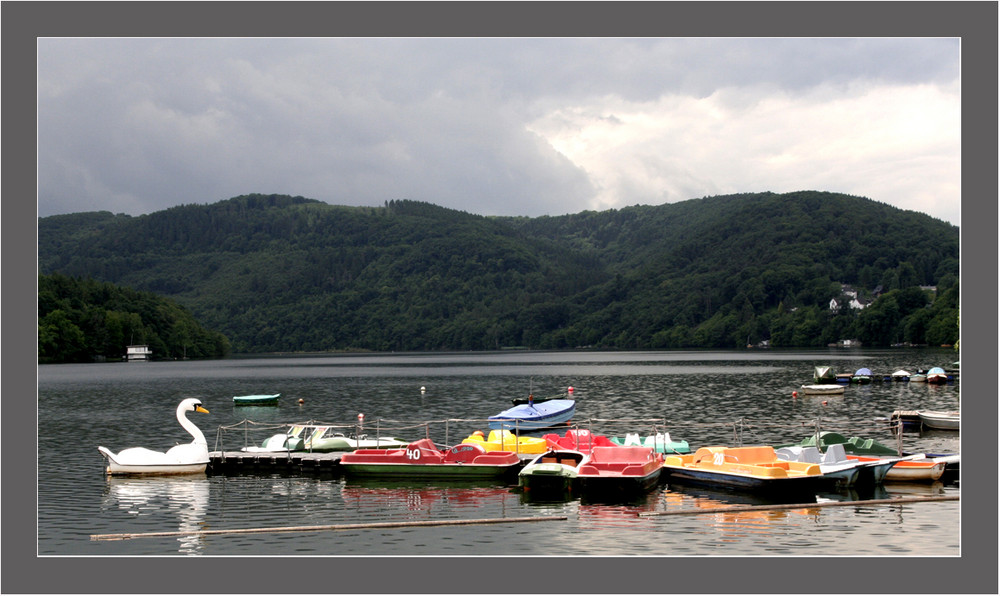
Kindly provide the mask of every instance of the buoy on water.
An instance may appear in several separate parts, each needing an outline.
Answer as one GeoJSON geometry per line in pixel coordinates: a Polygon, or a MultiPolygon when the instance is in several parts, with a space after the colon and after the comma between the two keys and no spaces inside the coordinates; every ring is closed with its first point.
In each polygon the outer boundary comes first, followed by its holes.
{"type": "Polygon", "coordinates": [[[828,401],[827,400],[823,400],[822,402],[822,406],[823,404],[824,406],[828,404],[828,401]]]}
{"type": "Polygon", "coordinates": [[[798,392],[797,391],[793,391],[792,393],[792,397],[795,398],[798,396],[798,392]]]}
{"type": "Polygon", "coordinates": [[[426,392],[426,388],[423,386],[421,386],[420,389],[420,391],[422,394],[426,392]]]}
{"type": "Polygon", "coordinates": [[[574,391],[574,387],[570,386],[567,391],[568,391],[569,394],[572,394],[574,391]]]}
{"type": "Polygon", "coordinates": [[[298,404],[300,405],[304,404],[304,400],[305,399],[301,398],[298,400],[298,404]]]}

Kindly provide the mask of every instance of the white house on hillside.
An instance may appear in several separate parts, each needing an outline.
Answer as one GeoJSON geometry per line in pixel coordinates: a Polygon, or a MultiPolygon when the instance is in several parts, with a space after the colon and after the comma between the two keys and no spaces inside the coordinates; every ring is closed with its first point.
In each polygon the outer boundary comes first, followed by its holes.
{"type": "Polygon", "coordinates": [[[845,301],[851,309],[859,310],[866,308],[870,303],[858,297],[857,291],[848,285],[841,285],[842,295],[838,298],[831,299],[829,306],[831,310],[836,311],[845,301]]]}

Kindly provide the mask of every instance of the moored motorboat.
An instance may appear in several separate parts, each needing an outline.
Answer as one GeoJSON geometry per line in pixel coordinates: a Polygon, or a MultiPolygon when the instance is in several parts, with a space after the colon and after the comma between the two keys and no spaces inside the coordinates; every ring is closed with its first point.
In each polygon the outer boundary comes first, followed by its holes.
{"type": "Polygon", "coordinates": [[[947,374],[942,367],[933,367],[926,372],[926,382],[929,384],[943,384],[947,383],[949,379],[947,374]]]}
{"type": "Polygon", "coordinates": [[[919,410],[918,413],[921,424],[925,428],[941,430],[960,430],[960,412],[956,411],[919,410]]]}
{"type": "Polygon", "coordinates": [[[519,436],[505,429],[502,430],[491,430],[485,438],[482,431],[475,431],[461,443],[481,445],[487,452],[496,451],[513,451],[520,454],[538,454],[543,453],[549,449],[549,445],[545,439],[539,437],[519,436]]]}
{"type": "Polygon", "coordinates": [[[528,430],[548,428],[569,422],[575,413],[575,400],[567,399],[556,399],[543,402],[517,405],[505,410],[494,416],[490,416],[488,424],[490,429],[528,430]]]}
{"type": "Polygon", "coordinates": [[[809,384],[800,386],[800,390],[803,395],[839,395],[845,393],[845,387],[838,384],[809,384]]]}
{"type": "Polygon", "coordinates": [[[652,448],[655,452],[664,454],[669,453],[681,454],[690,452],[690,447],[687,441],[681,440],[673,440],[669,433],[658,433],[644,437],[640,437],[639,433],[628,433],[623,437],[611,437],[611,442],[620,446],[640,446],[652,448]]]}
{"type": "Polygon", "coordinates": [[[466,479],[499,478],[513,473],[520,465],[520,458],[512,451],[487,452],[481,445],[460,444],[445,450],[437,448],[430,439],[421,439],[399,449],[361,449],[342,455],[339,464],[346,475],[357,477],[394,478],[441,478],[466,479]]]}
{"type": "Polygon", "coordinates": [[[651,447],[633,446],[595,446],[591,450],[587,459],[580,464],[577,470],[577,482],[580,492],[592,496],[623,496],[640,494],[652,489],[657,484],[662,470],[663,456],[656,453],[651,447]]]}
{"type": "Polygon", "coordinates": [[[859,368],[851,377],[851,383],[858,384],[866,384],[871,383],[872,379],[872,371],[868,368],[859,368]]]}
{"type": "Polygon", "coordinates": [[[772,446],[732,447],[714,446],[700,448],[692,454],[667,456],[664,460],[663,473],[667,475],[667,482],[690,483],[767,494],[780,494],[785,497],[794,494],[813,495],[823,484],[823,476],[819,463],[795,462],[779,460],[772,446]]]}
{"type": "Polygon", "coordinates": [[[261,406],[278,405],[280,396],[280,394],[263,394],[259,395],[254,395],[234,396],[233,399],[234,405],[239,406],[261,406]]]}
{"type": "Polygon", "coordinates": [[[890,375],[892,380],[896,382],[909,382],[911,374],[907,371],[902,369],[894,372],[890,375]]]}
{"type": "Polygon", "coordinates": [[[518,474],[518,486],[527,493],[534,497],[555,496],[561,496],[573,492],[580,466],[589,456],[578,451],[563,449],[550,449],[539,455],[525,466],[518,474]]]}

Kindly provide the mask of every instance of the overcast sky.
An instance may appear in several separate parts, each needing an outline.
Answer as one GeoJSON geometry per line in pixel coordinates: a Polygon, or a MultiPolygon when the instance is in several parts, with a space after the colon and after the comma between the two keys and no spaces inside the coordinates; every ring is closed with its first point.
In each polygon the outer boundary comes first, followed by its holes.
{"type": "Polygon", "coordinates": [[[414,199],[482,215],[556,215],[745,192],[819,190],[857,195],[960,224],[960,40],[941,38],[798,39],[655,39],[454,39],[376,38],[296,39],[42,38],[38,40],[38,216],[100,210],[139,215],[181,204],[212,203],[250,192],[298,195],[340,205],[380,205],[391,199],[414,199]]]}

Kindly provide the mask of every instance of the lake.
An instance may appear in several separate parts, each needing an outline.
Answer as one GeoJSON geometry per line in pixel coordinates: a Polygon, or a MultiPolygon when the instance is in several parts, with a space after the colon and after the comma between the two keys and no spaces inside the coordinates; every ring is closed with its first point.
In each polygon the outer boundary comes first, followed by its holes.
{"type": "MultiPolygon", "coordinates": [[[[425,431],[438,442],[456,443],[484,425],[480,421],[509,407],[514,397],[565,395],[570,386],[577,403],[575,423],[615,435],[622,429],[618,419],[663,420],[659,428],[695,447],[714,444],[779,444],[799,441],[817,428],[871,438],[895,447],[897,439],[882,421],[895,410],[958,409],[960,381],[944,385],[891,383],[851,386],[840,396],[792,396],[802,383],[811,383],[814,366],[831,366],[839,373],[867,367],[880,374],[949,364],[958,357],[952,350],[813,350],[809,351],[539,352],[280,356],[200,361],[39,366],[38,376],[38,554],[64,556],[392,556],[419,557],[574,556],[621,557],[777,556],[954,557],[961,555],[960,501],[871,506],[827,507],[673,516],[639,516],[645,512],[711,508],[755,501],[742,495],[665,484],[634,503],[598,503],[579,499],[535,504],[505,484],[437,482],[425,484],[348,481],[333,475],[206,475],[183,478],[105,478],[98,444],[116,451],[137,445],[162,450],[190,439],[173,417],[178,401],[198,396],[211,414],[190,414],[215,451],[221,440],[229,450],[264,440],[270,424],[310,421],[351,424],[363,413],[366,430],[404,427],[412,422],[435,421],[425,431]],[[110,541],[91,541],[91,535],[436,520],[505,518],[553,518],[530,523],[158,537],[110,541]],[[233,407],[232,395],[282,393],[279,407],[233,407]],[[245,419],[261,425],[250,437],[236,429],[245,419]]],[[[913,430],[900,436],[904,451],[960,452],[958,432],[913,430]]],[[[888,484],[873,497],[959,495],[958,482],[929,484],[888,484]]],[[[849,494],[820,494],[819,501],[866,498],[849,494]]],[[[631,430],[642,433],[647,422],[635,422],[631,430]]]]}

